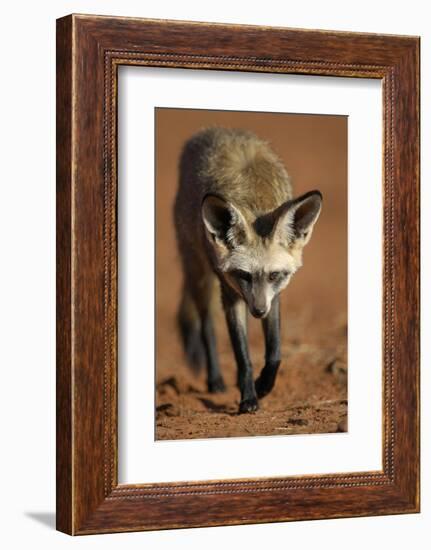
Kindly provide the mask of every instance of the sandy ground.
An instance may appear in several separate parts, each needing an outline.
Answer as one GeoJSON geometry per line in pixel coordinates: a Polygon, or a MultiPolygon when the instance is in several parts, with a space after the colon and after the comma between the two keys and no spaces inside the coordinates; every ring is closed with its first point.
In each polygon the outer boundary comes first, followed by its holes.
{"type": "MultiPolygon", "coordinates": [[[[309,433],[328,433],[347,430],[347,272],[346,121],[340,117],[276,115],[188,111],[160,109],[156,112],[157,212],[156,241],[156,439],[176,439],[309,433]],[[176,188],[176,163],[182,143],[197,129],[211,123],[248,128],[271,141],[275,149],[283,158],[294,181],[295,193],[299,194],[316,187],[324,193],[324,206],[313,236],[304,253],[304,266],[296,275],[282,296],[281,309],[282,339],[282,363],[273,392],[260,401],[260,410],[253,414],[238,415],[239,392],[236,386],[236,368],[221,307],[217,317],[216,328],[220,361],[227,388],[224,394],[210,394],[206,392],[204,371],[196,377],[186,365],[175,325],[175,315],[181,289],[181,274],[172,221],[172,205],[176,188]]],[[[250,318],[249,333],[250,351],[256,378],[263,365],[264,346],[260,322],[250,318]]]]}
{"type": "MultiPolygon", "coordinates": [[[[228,387],[225,394],[210,394],[206,392],[204,376],[196,378],[183,366],[160,365],[157,387],[157,411],[156,430],[158,439],[172,439],[310,433],[324,433],[347,430],[347,369],[345,340],[346,324],[339,318],[325,334],[303,337],[307,330],[307,319],[302,319],[293,330],[284,329],[282,363],[273,392],[260,401],[260,410],[251,415],[238,415],[239,392],[235,385],[236,372],[232,354],[229,349],[220,353],[221,366],[228,387]],[[294,332],[300,333],[296,338],[294,332]]],[[[263,366],[261,357],[262,345],[258,334],[251,337],[251,355],[257,372],[263,366]]]]}

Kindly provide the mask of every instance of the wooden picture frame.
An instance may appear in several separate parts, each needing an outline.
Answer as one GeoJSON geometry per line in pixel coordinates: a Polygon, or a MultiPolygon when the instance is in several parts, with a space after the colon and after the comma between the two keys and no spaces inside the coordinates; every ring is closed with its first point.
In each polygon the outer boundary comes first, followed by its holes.
{"type": "Polygon", "coordinates": [[[72,15],[57,20],[57,529],[69,534],[82,534],[389,514],[419,512],[419,38],[415,37],[124,18],[72,15]],[[136,485],[118,485],[117,468],[117,271],[116,236],[117,67],[127,65],[354,77],[381,79],[383,86],[384,169],[383,178],[384,213],[383,292],[383,471],[286,477],[136,485]]]}

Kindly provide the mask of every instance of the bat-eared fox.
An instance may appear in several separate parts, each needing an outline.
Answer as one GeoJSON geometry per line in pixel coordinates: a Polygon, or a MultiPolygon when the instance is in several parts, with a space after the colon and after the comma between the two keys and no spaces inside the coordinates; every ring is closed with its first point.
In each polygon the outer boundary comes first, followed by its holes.
{"type": "Polygon", "coordinates": [[[279,294],[302,264],[302,250],[310,239],[314,225],[321,211],[322,197],[320,191],[312,191],[293,199],[290,179],[283,164],[267,143],[248,131],[215,127],[200,131],[185,142],[180,161],[179,186],[174,208],[175,224],[184,277],[182,296],[178,314],[178,321],[184,347],[189,363],[196,368],[206,363],[208,392],[220,392],[226,389],[218,361],[212,315],[216,296],[220,293],[237,366],[237,382],[241,393],[239,413],[251,412],[258,409],[258,401],[272,390],[280,363],[280,327],[279,294]],[[262,319],[265,341],[265,365],[254,382],[247,338],[247,320],[248,310],[254,317],[262,319]]]}

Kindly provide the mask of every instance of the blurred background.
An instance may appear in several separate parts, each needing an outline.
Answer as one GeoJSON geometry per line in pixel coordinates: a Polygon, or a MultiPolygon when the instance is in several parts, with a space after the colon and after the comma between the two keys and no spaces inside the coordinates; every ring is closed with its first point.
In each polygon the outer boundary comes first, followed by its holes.
{"type": "MultiPolygon", "coordinates": [[[[342,116],[197,110],[157,108],[155,112],[156,144],[156,439],[173,439],[346,431],[347,427],[347,117],[342,116]],[[236,415],[240,392],[235,388],[236,368],[221,307],[215,320],[221,366],[229,390],[224,394],[206,394],[204,371],[197,378],[187,367],[180,344],[175,318],[181,292],[182,276],[176,242],[172,211],[177,186],[179,156],[184,142],[200,129],[213,125],[251,130],[269,143],[283,161],[292,180],[295,196],[317,188],[323,193],[323,208],[310,242],[304,250],[304,264],[283,292],[281,301],[282,367],[273,392],[260,402],[261,408],[255,415],[236,415]]],[[[260,322],[250,317],[249,332],[250,351],[256,378],[263,365],[264,346],[260,322]]]]}

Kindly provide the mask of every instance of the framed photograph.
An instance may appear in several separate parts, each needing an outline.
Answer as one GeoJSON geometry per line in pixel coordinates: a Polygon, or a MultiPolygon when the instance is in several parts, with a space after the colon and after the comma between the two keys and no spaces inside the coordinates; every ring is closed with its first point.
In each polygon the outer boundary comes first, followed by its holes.
{"type": "Polygon", "coordinates": [[[57,528],[68,535],[419,512],[419,37],[77,15],[71,15],[57,20],[57,528]]]}

